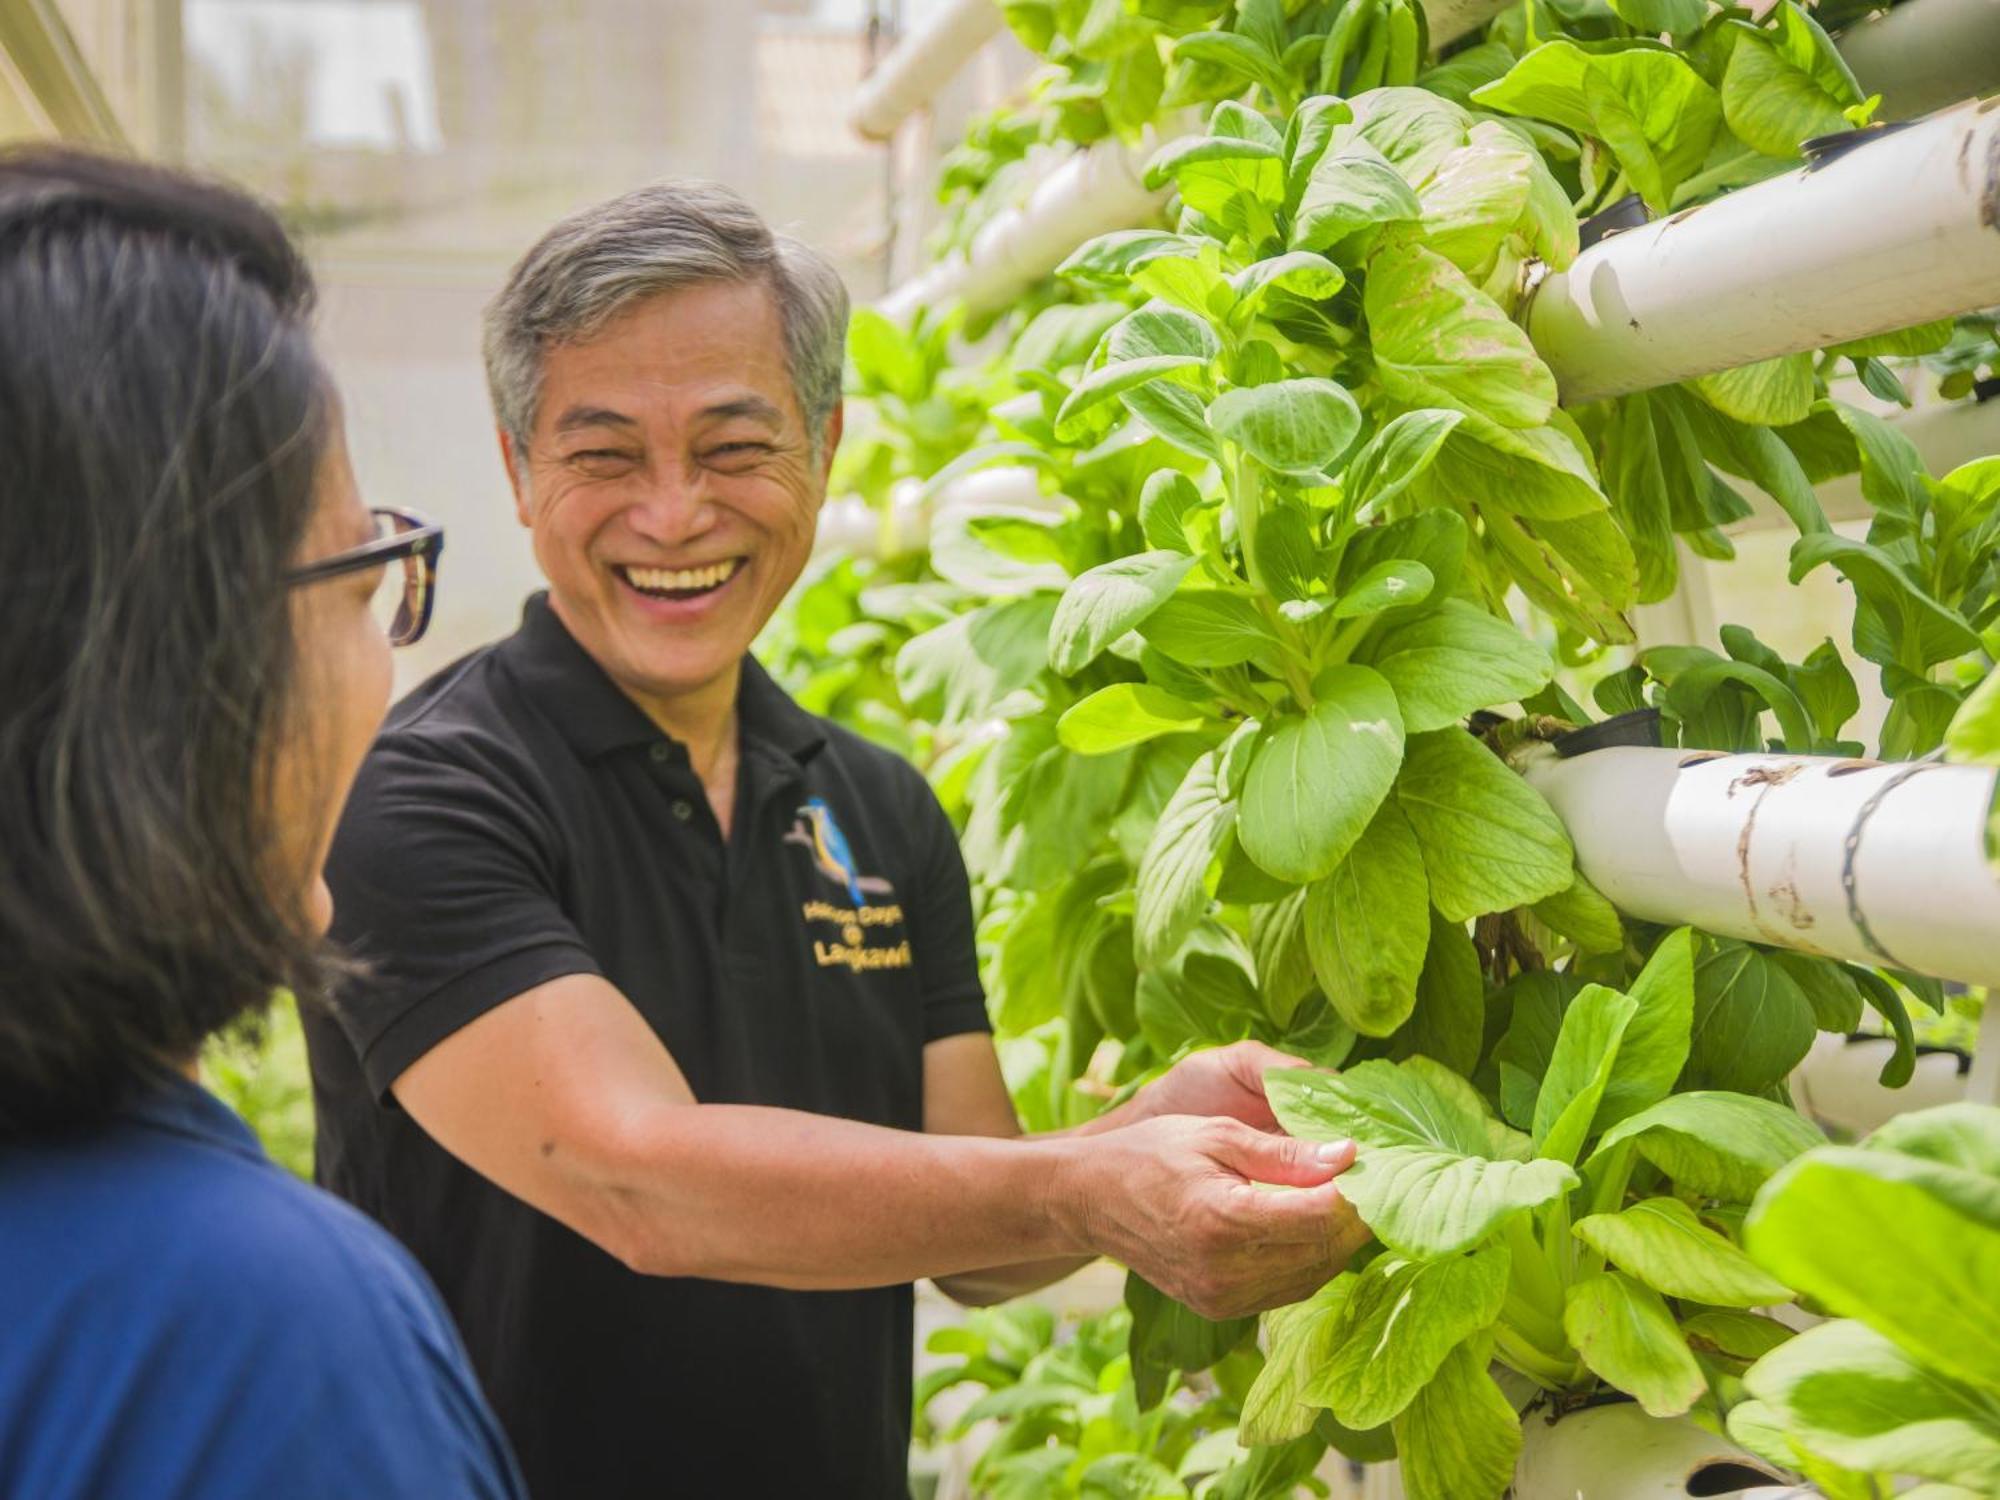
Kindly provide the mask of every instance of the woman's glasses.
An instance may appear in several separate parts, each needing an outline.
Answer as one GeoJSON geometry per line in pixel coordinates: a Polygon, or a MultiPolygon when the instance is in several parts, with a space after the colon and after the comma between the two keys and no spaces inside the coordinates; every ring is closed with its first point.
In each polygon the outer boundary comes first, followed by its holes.
{"type": "Polygon", "coordinates": [[[379,532],[374,540],[290,571],[286,576],[287,585],[297,586],[376,567],[388,567],[373,605],[392,646],[410,646],[422,637],[429,623],[434,601],[437,564],[444,540],[443,528],[410,511],[379,507],[371,511],[379,532]]]}

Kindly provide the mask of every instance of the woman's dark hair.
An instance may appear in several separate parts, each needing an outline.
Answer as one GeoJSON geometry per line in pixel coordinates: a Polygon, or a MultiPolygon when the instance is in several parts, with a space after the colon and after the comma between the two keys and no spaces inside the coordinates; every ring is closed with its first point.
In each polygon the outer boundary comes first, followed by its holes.
{"type": "Polygon", "coordinates": [[[293,714],[294,643],[284,575],[305,538],[330,428],[329,389],[306,326],[314,291],[306,264],[269,211],[239,191],[154,166],[47,146],[0,152],[0,1140],[100,1119],[161,1070],[191,1059],[206,1036],[265,1004],[278,985],[316,996],[324,980],[318,940],[283,891],[270,798],[272,754],[293,714]]]}

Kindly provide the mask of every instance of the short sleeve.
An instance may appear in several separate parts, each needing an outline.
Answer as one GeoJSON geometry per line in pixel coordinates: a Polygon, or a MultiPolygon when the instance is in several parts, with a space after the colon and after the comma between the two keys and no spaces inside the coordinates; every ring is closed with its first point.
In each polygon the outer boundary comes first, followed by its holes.
{"type": "Polygon", "coordinates": [[[963,1033],[991,1031],[979,972],[969,880],[954,828],[929,785],[914,769],[908,769],[919,877],[915,889],[904,893],[924,1007],[924,1040],[928,1042],[963,1033]]]}
{"type": "Polygon", "coordinates": [[[334,1012],[377,1096],[387,1101],[391,1085],[410,1065],[459,1028],[532,987],[569,974],[603,972],[559,898],[564,845],[529,768],[497,755],[484,765],[464,748],[451,753],[404,732],[380,740],[363,765],[330,852],[327,875],[334,902],[334,940],[362,969],[341,986],[334,1012]]]}

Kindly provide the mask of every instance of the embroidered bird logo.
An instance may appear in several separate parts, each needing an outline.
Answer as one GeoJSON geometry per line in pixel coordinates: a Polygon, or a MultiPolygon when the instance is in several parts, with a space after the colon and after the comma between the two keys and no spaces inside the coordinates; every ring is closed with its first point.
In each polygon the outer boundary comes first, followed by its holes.
{"type": "Polygon", "coordinates": [[[863,882],[848,844],[824,799],[814,795],[798,811],[810,824],[810,846],[817,864],[823,873],[845,887],[857,907],[864,905],[863,882]]]}

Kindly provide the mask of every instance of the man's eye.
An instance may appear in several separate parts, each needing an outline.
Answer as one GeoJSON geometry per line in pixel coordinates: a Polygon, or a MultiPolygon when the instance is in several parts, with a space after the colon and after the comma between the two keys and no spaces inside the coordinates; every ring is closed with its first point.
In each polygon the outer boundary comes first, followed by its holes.
{"type": "Polygon", "coordinates": [[[724,457],[766,453],[770,451],[770,445],[761,442],[749,441],[740,441],[720,445],[710,450],[711,456],[724,457]]]}
{"type": "Polygon", "coordinates": [[[568,456],[570,462],[582,462],[600,465],[611,463],[623,463],[631,461],[631,455],[617,450],[581,450],[568,456]]]}

